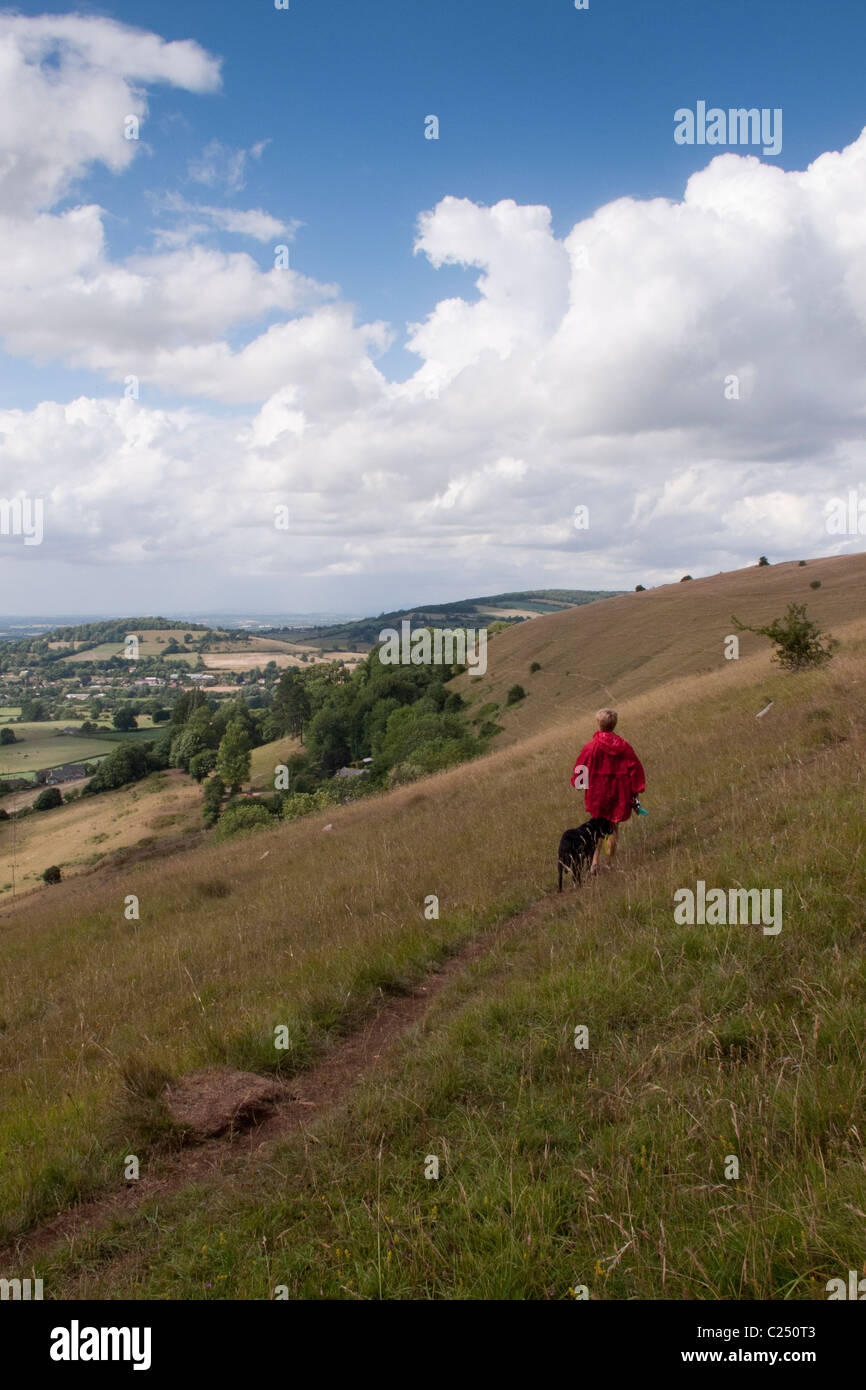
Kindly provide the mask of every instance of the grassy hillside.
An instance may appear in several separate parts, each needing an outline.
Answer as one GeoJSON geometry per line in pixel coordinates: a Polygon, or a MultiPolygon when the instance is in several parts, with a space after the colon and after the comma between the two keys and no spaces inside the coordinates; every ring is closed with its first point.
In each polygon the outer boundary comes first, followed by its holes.
{"type": "Polygon", "coordinates": [[[866,619],[856,559],[827,565],[825,590],[810,591],[809,611],[839,602],[832,625],[844,646],[827,671],[791,676],[772,666],[764,649],[722,660],[723,615],[774,616],[796,592],[766,570],[683,585],[646,643],[647,600],[665,600],[666,590],[605,602],[621,606],[619,644],[609,628],[586,633],[591,607],[502,634],[489,647],[494,691],[514,678],[499,662],[562,661],[575,649],[595,680],[616,679],[621,732],[635,743],[647,768],[649,818],[625,827],[621,869],[561,898],[553,893],[557,837],[584,816],[567,778],[586,728],[571,716],[600,702],[583,675],[505,715],[528,722],[524,736],[483,759],[381,797],[234,842],[48,888],[0,918],[7,969],[0,986],[1,1203],[7,1234],[24,1230],[82,1194],[123,1190],[123,1156],[142,1156],[143,1203],[107,1209],[78,1237],[19,1251],[54,1296],[260,1298],[284,1283],[294,1297],[568,1298],[583,1283],[594,1298],[804,1298],[861,1261],[866,1182],[862,1161],[866,870],[862,769],[866,752],[866,619]],[[367,1070],[335,1111],[320,1102],[267,1154],[228,1144],[173,1183],[159,1083],[209,1064],[299,1076],[347,1034],[449,957],[456,967],[424,1016],[367,1070]],[[785,923],[776,937],[755,926],[677,926],[673,892],[702,878],[708,885],[781,888],[785,923]],[[141,921],[123,920],[126,894],[139,896],[141,921]],[[276,1024],[288,1025],[291,1049],[274,1050],[276,1024]],[[423,1178],[428,1155],[440,1158],[439,1181],[423,1178]],[[427,895],[439,896],[439,920],[424,919],[427,895]],[[575,1050],[574,1029],[588,1026],[589,1048],[575,1050]],[[728,1154],[739,1157],[739,1179],[724,1176],[728,1154]],[[539,645],[514,649],[532,631],[539,645]]]}
{"type": "MultiPolygon", "coordinates": [[[[749,625],[760,625],[782,614],[790,601],[806,604],[810,616],[830,628],[863,613],[866,590],[866,554],[851,556],[750,568],[723,575],[666,585],[643,593],[611,598],[547,618],[543,623],[520,624],[498,633],[488,646],[488,673],[482,677],[462,676],[454,685],[476,705],[497,702],[505,713],[496,716],[506,729],[503,742],[521,738],[563,718],[610,704],[616,705],[683,675],[734,667],[736,663],[723,660],[725,638],[733,632],[732,613],[749,625]],[[505,709],[506,691],[515,683],[527,690],[527,700],[505,709]],[[542,669],[533,673],[529,667],[537,661],[542,669]]],[[[741,658],[767,650],[766,639],[747,633],[740,633],[741,658]]]]}
{"type": "MultiPolygon", "coordinates": [[[[65,806],[17,820],[15,830],[16,892],[36,889],[43,871],[52,864],[63,865],[64,876],[74,875],[116,852],[201,830],[201,790],[177,770],[155,774],[136,785],[76,801],[65,806]]],[[[0,822],[0,901],[11,893],[12,820],[0,822]]],[[[24,798],[9,798],[9,809],[20,803],[24,798]]],[[[0,934],[3,930],[3,920],[0,916],[0,934]]],[[[72,783],[79,789],[83,783],[72,783]]]]}

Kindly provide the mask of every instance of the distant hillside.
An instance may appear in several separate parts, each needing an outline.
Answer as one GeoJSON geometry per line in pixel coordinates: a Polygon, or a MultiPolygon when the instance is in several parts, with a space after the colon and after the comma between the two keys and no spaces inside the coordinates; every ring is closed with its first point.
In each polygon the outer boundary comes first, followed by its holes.
{"type": "MultiPolygon", "coordinates": [[[[323,626],[291,629],[292,640],[354,649],[371,646],[377,641],[382,628],[398,626],[402,620],[409,619],[416,626],[427,624],[479,627],[498,621],[517,623],[524,620],[573,608],[618,595],[623,591],[594,591],[559,589],[525,590],[401,609],[358,620],[323,626]]],[[[288,629],[274,628],[273,633],[284,632],[288,629]]]]}
{"type": "MultiPolygon", "coordinates": [[[[519,741],[562,719],[632,699],[646,691],[688,675],[731,670],[737,663],[723,660],[725,637],[733,632],[732,613],[748,624],[764,624],[783,614],[790,601],[807,605],[808,615],[829,631],[864,614],[865,553],[748,568],[612,598],[609,602],[560,613],[541,623],[521,624],[499,634],[489,649],[488,670],[482,678],[468,672],[456,678],[453,687],[480,707],[492,703],[506,731],[500,742],[519,741]],[[528,697],[506,708],[507,691],[516,683],[523,684],[528,697]]],[[[748,632],[739,634],[741,657],[770,651],[768,640],[748,632]]]]}

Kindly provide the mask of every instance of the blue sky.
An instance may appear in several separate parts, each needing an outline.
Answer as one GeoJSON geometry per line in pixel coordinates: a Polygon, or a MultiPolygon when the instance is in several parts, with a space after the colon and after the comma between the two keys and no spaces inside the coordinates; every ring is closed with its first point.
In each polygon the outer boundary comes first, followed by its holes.
{"type": "MultiPolygon", "coordinates": [[[[357,371],[366,374],[368,358],[384,383],[405,383],[431,358],[407,349],[407,323],[422,323],[444,300],[477,305],[486,250],[463,252],[464,227],[449,226],[437,240],[446,263],[434,264],[429,253],[412,254],[419,216],[455,199],[488,210],[503,202],[550,209],[549,233],[558,249],[574,227],[618,199],[682,199],[688,179],[724,150],[674,144],[674,110],[705,100],[710,106],[783,108],[785,141],[779,157],[758,157],[767,170],[803,171],[825,152],[852,146],[866,123],[862,81],[866,11],[849,0],[591,0],[588,11],[576,11],[570,0],[536,0],[535,4],[293,0],[287,12],[261,0],[128,4],[70,11],[68,5],[24,3],[0,15],[108,18],[171,41],[188,39],[221,64],[221,82],[210,91],[129,74],[147,106],[141,140],[126,168],[106,168],[89,127],[78,163],[30,215],[60,218],[81,204],[100,208],[105,260],[113,266],[166,248],[158,237],[199,219],[190,209],[258,209],[290,227],[292,269],[353,315],[355,323],[388,325],[357,371]],[[424,117],[439,117],[439,140],[424,139],[424,117]]],[[[105,596],[151,612],[184,585],[185,604],[266,608],[278,575],[281,608],[391,606],[501,587],[654,583],[690,566],[709,571],[744,563],[754,547],[749,532],[722,536],[712,553],[670,554],[670,525],[626,535],[622,517],[604,516],[582,554],[561,527],[572,507],[537,515],[527,543],[510,529],[525,515],[526,480],[538,477],[538,496],[562,485],[563,474],[590,479],[593,463],[565,452],[545,481],[544,465],[570,431],[573,439],[602,440],[607,465],[633,490],[629,514],[646,518],[640,438],[700,425],[691,402],[679,418],[611,419],[603,387],[547,442],[545,412],[498,428],[482,412],[471,422],[462,403],[428,458],[423,420],[405,427],[409,504],[394,520],[403,543],[386,554],[395,527],[354,530],[358,512],[340,468],[311,504],[309,480],[295,454],[272,455],[264,482],[258,457],[244,488],[260,488],[265,510],[279,493],[281,467],[289,506],[299,484],[307,500],[297,539],[307,543],[282,556],[268,553],[255,574],[230,544],[227,573],[204,576],[205,557],[155,516],[145,549],[133,556],[105,544],[121,522],[101,484],[82,491],[105,502],[90,545],[83,543],[79,510],[62,511],[68,491],[57,471],[30,479],[55,506],[43,542],[25,554],[0,537],[4,611],[69,608],[55,590],[63,584],[88,611],[105,596]],[[495,476],[523,479],[504,520],[489,525],[472,467],[495,476]],[[455,509],[453,499],[481,499],[465,511],[458,538],[433,524],[431,507],[455,509]],[[13,571],[25,578],[33,603],[7,589],[13,571]],[[412,545],[412,526],[426,527],[427,548],[412,545]],[[610,443],[626,434],[631,441],[614,459],[610,443]],[[428,490],[412,491],[426,469],[428,490]]],[[[72,348],[60,327],[36,342],[34,335],[3,333],[0,410],[29,416],[44,402],[116,400],[124,348],[113,360],[108,344],[135,326],[136,303],[121,311],[112,299],[100,316],[104,344],[72,348]]],[[[304,438],[328,441],[330,463],[343,437],[358,449],[357,477],[391,477],[390,495],[398,499],[401,418],[390,418],[383,443],[382,399],[334,396],[316,407],[310,390],[284,377],[295,405],[305,415],[304,438]]],[[[208,423],[243,428],[275,395],[275,378],[241,400],[182,371],[138,371],[142,411],[194,412],[204,441],[208,423]]],[[[709,416],[700,442],[690,439],[690,462],[709,467],[729,447],[755,496],[754,474],[784,463],[785,441],[773,438],[771,418],[743,432],[741,417],[725,445],[709,416]]],[[[854,399],[812,404],[816,487],[860,486],[860,457],[843,457],[854,399]]],[[[285,304],[264,302],[247,317],[228,314],[213,335],[235,353],[287,318],[285,304]]],[[[266,275],[273,265],[273,241],[248,238],[208,225],[189,237],[185,245],[244,255],[266,275]]],[[[669,370],[681,372],[691,347],[703,354],[714,332],[708,306],[669,344],[669,370]]],[[[145,330],[168,352],[203,338],[178,309],[145,330]]],[[[436,361],[443,383],[459,368],[469,400],[495,392],[480,360],[436,361]]],[[[779,502],[777,543],[829,549],[779,502]]],[[[554,321],[527,346],[535,371],[550,347],[560,361],[554,321]]],[[[0,452],[0,488],[10,497],[29,485],[0,452]]],[[[12,461],[26,457],[28,427],[44,443],[44,422],[11,419],[21,444],[12,461]]],[[[790,353],[807,340],[810,308],[788,325],[790,353]]],[[[669,491],[671,457],[664,449],[657,460],[656,497],[669,491]]],[[[88,58],[108,94],[113,66],[97,53],[88,58]]],[[[605,263],[612,304],[628,266],[605,263]]],[[[661,270],[653,260],[661,285],[677,280],[677,259],[661,270]]],[[[860,335],[859,302],[850,307],[852,349],[860,335]]],[[[101,294],[98,277],[87,287],[88,311],[101,294]]],[[[682,537],[692,534],[691,504],[685,504],[682,537]]],[[[579,378],[590,365],[579,354],[572,361],[579,378]]],[[[778,497],[784,470],[764,495],[778,497]]],[[[204,528],[223,535],[212,511],[204,528]]],[[[609,369],[616,371],[617,345],[610,346],[609,369]]],[[[526,282],[538,271],[528,252],[526,282]]]]}

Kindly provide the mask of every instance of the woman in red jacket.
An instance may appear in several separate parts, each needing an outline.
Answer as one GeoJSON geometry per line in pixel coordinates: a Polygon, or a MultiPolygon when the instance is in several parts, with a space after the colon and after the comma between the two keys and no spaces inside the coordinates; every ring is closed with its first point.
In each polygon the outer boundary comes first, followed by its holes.
{"type": "MultiPolygon", "coordinates": [[[[577,789],[585,788],[585,807],[590,816],[607,819],[614,823],[614,830],[609,839],[609,853],[612,862],[617,848],[617,825],[629,819],[636,798],[645,788],[644,770],[631,745],[613,732],[618,718],[616,710],[602,709],[597,712],[598,731],[579,753],[571,778],[571,785],[577,789]]],[[[592,860],[591,873],[597,873],[600,840],[592,860]]]]}

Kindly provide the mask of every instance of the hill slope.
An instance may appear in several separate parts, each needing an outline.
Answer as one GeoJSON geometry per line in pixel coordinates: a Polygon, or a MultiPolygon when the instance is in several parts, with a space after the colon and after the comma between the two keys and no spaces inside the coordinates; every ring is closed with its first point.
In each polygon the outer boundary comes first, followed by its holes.
{"type": "MultiPolygon", "coordinates": [[[[718,670],[736,664],[724,660],[724,640],[732,631],[732,613],[749,625],[760,625],[781,615],[789,602],[806,603],[809,615],[829,629],[863,613],[866,602],[866,553],[851,556],[811,560],[803,568],[796,562],[747,569],[608,599],[499,632],[488,646],[488,671],[485,677],[461,676],[454,685],[477,704],[492,701],[503,704],[507,690],[515,683],[523,684],[530,698],[505,713],[506,741],[520,739],[572,713],[582,715],[603,705],[616,704],[684,675],[718,670]],[[541,664],[539,672],[529,672],[534,660],[541,664]]],[[[740,633],[741,658],[769,649],[766,640],[748,633],[740,633]]]]}
{"type": "MultiPolygon", "coordinates": [[[[153,1183],[143,1204],[102,1212],[82,1240],[20,1252],[57,1296],[269,1297],[280,1283],[294,1296],[567,1298],[581,1284],[596,1298],[811,1297],[828,1278],[858,1266],[866,1188],[858,1135],[864,1121],[864,876],[863,765],[866,752],[866,609],[857,558],[833,562],[810,610],[828,598],[843,648],[828,670],[793,677],[775,669],[764,649],[725,663],[691,675],[654,666],[660,648],[685,663],[709,625],[699,584],[716,585],[715,612],[770,617],[798,592],[765,593],[766,569],[682,586],[672,627],[643,643],[647,594],[605,602],[624,606],[619,648],[608,627],[579,641],[594,678],[627,684],[620,721],[648,767],[650,818],[623,831],[623,870],[562,898],[552,894],[558,833],[584,817],[567,781],[577,744],[559,700],[599,702],[578,684],[536,704],[536,726],[495,754],[379,799],[318,816],[237,842],[46,890],[0,918],[8,967],[2,982],[2,1193],[7,1231],[25,1228],[81,1194],[122,1188],[123,1155],[136,1152],[153,1183]],[[234,1148],[177,1186],[161,1186],[162,1078],[228,1065],[291,1077],[382,1007],[383,994],[405,990],[496,923],[493,944],[455,973],[429,1013],[332,1115],[321,1103],[265,1162],[234,1148]],[[783,930],[676,923],[673,893],[696,882],[783,892],[783,930]],[[140,897],[140,922],[123,921],[126,894],[140,897]],[[424,1179],[428,1155],[440,1159],[439,1180],[424,1179]],[[277,1025],[287,1026],[291,1047],[274,1049],[277,1025]],[[579,1024],[590,1030],[587,1049],[574,1048],[579,1024]],[[754,720],[767,694],[775,701],[770,717],[754,720]],[[424,915],[430,894],[439,898],[439,918],[424,915]],[[725,1176],[729,1154],[738,1158],[740,1177],[725,1176]]],[[[585,624],[590,609],[524,625],[544,643],[552,625],[585,624]]],[[[491,676],[514,655],[515,630],[491,643],[491,676]]],[[[563,631],[549,664],[577,638],[563,631]]],[[[532,700],[506,714],[530,721],[532,700]]]]}

